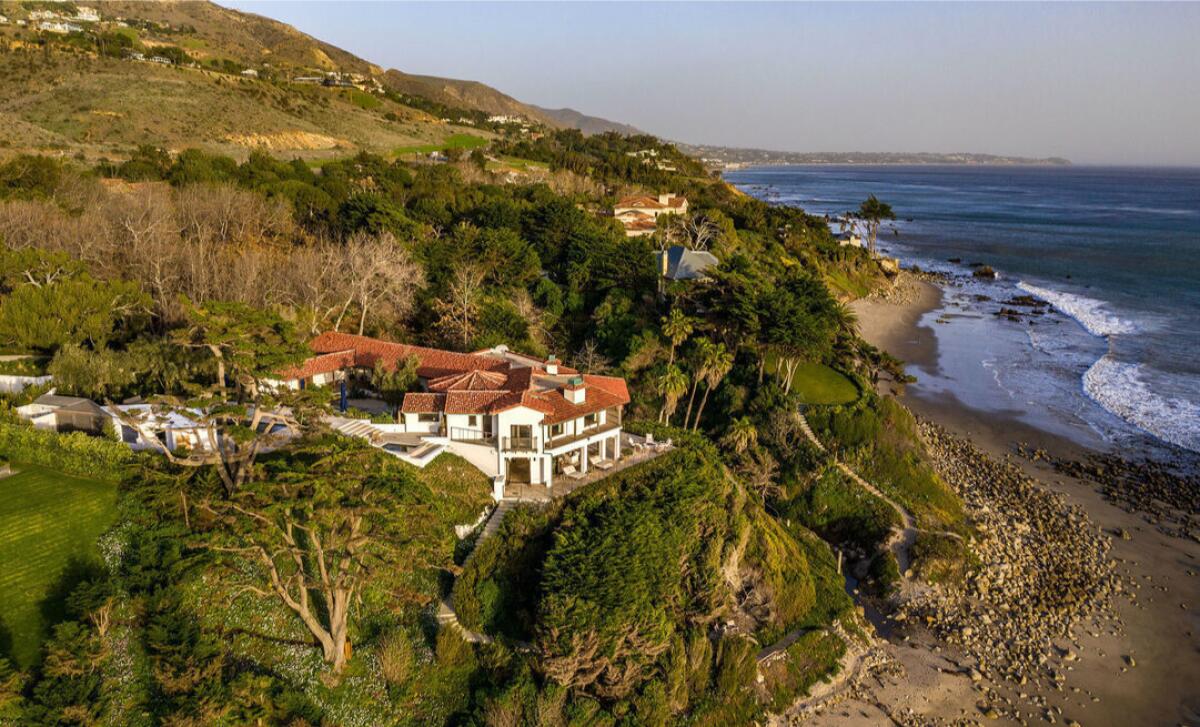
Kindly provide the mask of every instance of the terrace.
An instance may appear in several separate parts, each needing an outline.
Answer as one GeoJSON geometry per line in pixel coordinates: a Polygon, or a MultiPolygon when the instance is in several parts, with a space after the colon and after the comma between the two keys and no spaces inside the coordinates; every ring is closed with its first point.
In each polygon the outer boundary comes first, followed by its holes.
{"type": "MultiPolygon", "coordinates": [[[[608,477],[629,467],[649,461],[674,449],[670,442],[659,443],[641,436],[623,432],[621,449],[622,455],[617,461],[606,461],[612,466],[593,466],[586,474],[571,476],[556,475],[551,486],[511,482],[507,483],[505,488],[504,499],[527,502],[548,502],[555,498],[563,497],[582,487],[608,477]]],[[[587,434],[596,434],[595,429],[587,434]]]]}

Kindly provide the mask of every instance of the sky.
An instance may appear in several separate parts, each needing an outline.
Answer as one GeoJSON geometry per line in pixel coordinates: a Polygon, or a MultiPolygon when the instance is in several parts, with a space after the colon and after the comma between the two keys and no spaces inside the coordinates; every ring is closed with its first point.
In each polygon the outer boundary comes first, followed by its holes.
{"type": "Polygon", "coordinates": [[[1063,156],[1077,163],[1200,166],[1200,3],[1016,3],[996,4],[822,3],[435,3],[220,0],[223,5],[275,18],[386,68],[484,82],[522,101],[548,107],[566,107],[632,125],[670,140],[794,151],[972,152],[1030,156],[1063,156]]]}

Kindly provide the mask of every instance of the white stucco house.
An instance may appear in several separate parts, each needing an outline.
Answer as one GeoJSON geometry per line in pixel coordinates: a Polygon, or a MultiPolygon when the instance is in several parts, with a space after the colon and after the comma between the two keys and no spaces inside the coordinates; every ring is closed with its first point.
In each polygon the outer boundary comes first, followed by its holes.
{"type": "Polygon", "coordinates": [[[613,215],[623,226],[628,237],[633,237],[651,234],[655,231],[657,218],[663,214],[686,214],[688,207],[687,199],[678,195],[667,193],[654,197],[646,195],[626,197],[618,201],[613,207],[613,215]]]}
{"type": "Polygon", "coordinates": [[[488,449],[495,462],[495,472],[505,482],[551,485],[557,477],[578,477],[594,467],[607,468],[620,457],[623,408],[630,400],[627,385],[622,378],[582,374],[558,362],[509,351],[504,345],[467,354],[389,342],[343,333],[327,332],[309,343],[316,355],[294,369],[282,371],[272,385],[295,389],[344,381],[360,372],[371,372],[378,361],[391,368],[414,356],[418,363],[419,390],[404,395],[397,424],[376,427],[376,431],[362,434],[393,453],[418,455],[425,462],[453,442],[471,443],[488,449]]]}

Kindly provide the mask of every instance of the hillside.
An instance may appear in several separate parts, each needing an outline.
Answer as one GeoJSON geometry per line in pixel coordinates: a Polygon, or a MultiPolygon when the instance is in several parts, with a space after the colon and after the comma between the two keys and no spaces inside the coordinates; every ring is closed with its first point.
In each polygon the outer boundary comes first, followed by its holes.
{"type": "Polygon", "coordinates": [[[257,148],[307,158],[338,157],[360,150],[391,154],[435,148],[467,133],[485,139],[519,131],[516,125],[488,121],[490,115],[514,116],[547,128],[575,126],[584,130],[633,129],[571,111],[546,112],[479,82],[410,74],[381,67],[275,20],[205,2],[103,3],[99,21],[80,21],[73,5],[54,6],[52,23],[62,22],[63,33],[41,28],[32,4],[0,1],[0,13],[13,21],[0,27],[0,69],[6,80],[0,92],[0,148],[5,152],[40,152],[92,159],[127,156],[138,143],[174,149],[196,146],[240,158],[257,148]]]}

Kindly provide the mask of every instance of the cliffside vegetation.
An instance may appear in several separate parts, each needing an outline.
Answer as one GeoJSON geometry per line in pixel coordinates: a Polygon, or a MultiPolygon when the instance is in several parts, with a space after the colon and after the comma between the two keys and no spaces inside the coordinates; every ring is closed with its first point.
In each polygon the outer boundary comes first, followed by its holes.
{"type": "MultiPolygon", "coordinates": [[[[117,522],[99,540],[103,567],[63,582],[60,610],[32,666],[17,671],[0,661],[0,715],[27,724],[108,719],[134,724],[677,724],[744,724],[785,707],[832,671],[862,625],[845,593],[835,550],[872,564],[867,584],[885,592],[897,576],[891,554],[879,552],[896,512],[833,468],[832,456],[851,463],[931,531],[966,531],[960,504],[929,469],[908,412],[870,389],[878,354],[856,337],[847,294],[884,281],[877,265],[861,250],[837,247],[824,220],[745,197],[657,138],[541,129],[539,138],[509,139],[433,164],[362,152],[314,165],[257,152],[241,159],[198,148],[137,147],[93,164],[22,154],[0,164],[0,347],[45,358],[61,392],[115,401],[134,396],[267,403],[256,382],[275,365],[295,359],[307,335],[335,329],[466,351],[500,343],[535,354],[556,353],[581,370],[624,376],[633,394],[625,428],[675,440],[675,452],[595,483],[543,509],[517,510],[463,563],[473,540],[456,541],[453,526],[473,523],[489,501],[490,484],[465,462],[444,455],[423,471],[324,432],[318,414],[334,397],[318,388],[287,396],[304,437],[282,449],[256,451],[254,428],[224,423],[241,438],[236,456],[198,464],[149,456],[125,459],[98,447],[95,465],[120,472],[117,522]],[[685,194],[689,213],[660,218],[655,236],[629,238],[607,211],[625,193],[685,194]],[[663,281],[654,254],[671,243],[706,249],[720,260],[703,282],[663,281]],[[449,595],[464,626],[495,640],[474,645],[433,617],[449,595]],[[496,158],[521,159],[547,172],[523,177],[494,169],[496,158]],[[804,435],[804,412],[829,451],[818,451],[804,435]],[[810,375],[836,394],[821,398],[802,382],[810,375]]],[[[967,557],[930,540],[919,548],[947,574],[967,557]]],[[[19,428],[3,436],[13,460],[44,436],[19,428]]],[[[89,453],[69,437],[45,434],[71,456],[57,464],[72,469],[89,453]]]]}

